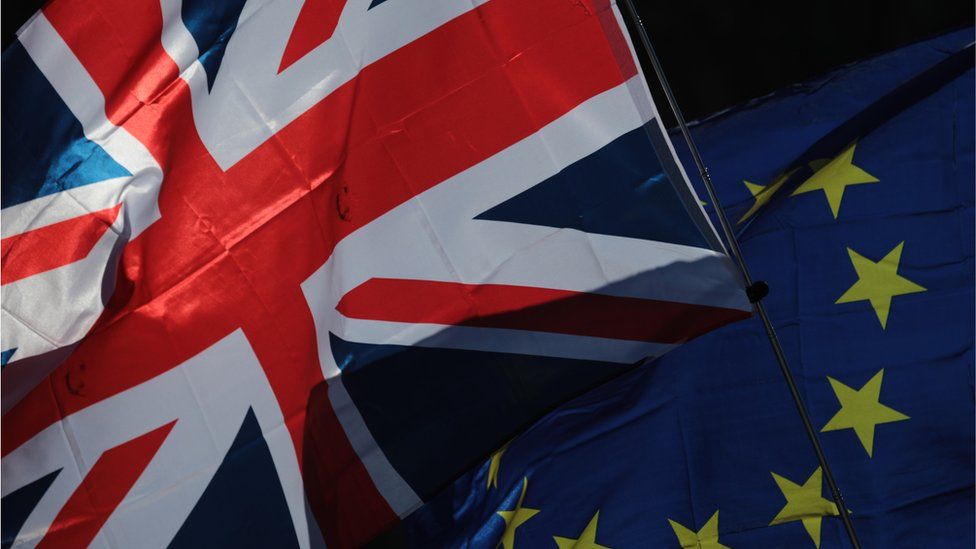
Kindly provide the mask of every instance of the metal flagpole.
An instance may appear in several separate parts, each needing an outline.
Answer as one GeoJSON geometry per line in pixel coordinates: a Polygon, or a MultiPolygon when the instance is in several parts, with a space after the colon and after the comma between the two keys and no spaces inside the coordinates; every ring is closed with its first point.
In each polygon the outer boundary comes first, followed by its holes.
{"type": "Polygon", "coordinates": [[[860,549],[861,545],[858,540],[851,517],[829,465],[800,393],[770,319],[761,300],[769,291],[764,281],[753,282],[735,235],[718,198],[709,174],[673,93],[641,19],[632,0],[621,0],[626,6],[630,19],[636,28],[641,41],[664,91],[704,183],[709,197],[717,214],[730,249],[747,285],[747,292],[760,317],[784,378],[829,487],[848,536],[854,549],[860,549]]]}

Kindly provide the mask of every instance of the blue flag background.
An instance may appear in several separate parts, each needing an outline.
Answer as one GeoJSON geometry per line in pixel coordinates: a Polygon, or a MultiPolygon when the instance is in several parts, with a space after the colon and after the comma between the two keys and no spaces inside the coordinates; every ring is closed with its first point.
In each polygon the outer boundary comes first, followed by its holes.
{"type": "MultiPolygon", "coordinates": [[[[798,85],[696,124],[693,130],[739,235],[754,277],[769,281],[772,291],[766,302],[865,547],[973,547],[974,541],[974,108],[972,29],[967,29],[840,69],[818,81],[798,85]]],[[[755,317],[720,329],[609,383],[549,415],[407,520],[405,534],[411,546],[530,547],[848,547],[848,542],[759,321],[755,317]]]]}

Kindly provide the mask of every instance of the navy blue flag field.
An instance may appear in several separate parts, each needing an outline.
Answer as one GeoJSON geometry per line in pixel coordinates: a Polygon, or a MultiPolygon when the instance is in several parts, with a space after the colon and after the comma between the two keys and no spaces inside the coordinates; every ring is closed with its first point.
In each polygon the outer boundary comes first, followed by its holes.
{"type": "MultiPolygon", "coordinates": [[[[817,81],[796,86],[716,116],[692,128],[738,231],[752,273],[770,283],[769,309],[865,547],[972,547],[974,543],[974,387],[973,383],[974,295],[974,99],[972,29],[966,29],[840,69],[817,81]]],[[[758,319],[750,319],[711,333],[556,410],[410,517],[402,534],[412,547],[639,547],[845,547],[850,546],[758,319]]]]}

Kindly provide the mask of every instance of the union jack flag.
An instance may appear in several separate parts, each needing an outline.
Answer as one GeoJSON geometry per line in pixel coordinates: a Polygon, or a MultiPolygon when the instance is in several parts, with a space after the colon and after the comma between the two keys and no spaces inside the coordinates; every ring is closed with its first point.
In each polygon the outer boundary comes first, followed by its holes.
{"type": "Polygon", "coordinates": [[[674,155],[639,71],[618,11],[609,0],[225,0],[54,0],[26,24],[3,54],[2,437],[3,546],[361,545],[387,529],[546,410],[644,359],[751,312],[739,279],[674,155]]]}

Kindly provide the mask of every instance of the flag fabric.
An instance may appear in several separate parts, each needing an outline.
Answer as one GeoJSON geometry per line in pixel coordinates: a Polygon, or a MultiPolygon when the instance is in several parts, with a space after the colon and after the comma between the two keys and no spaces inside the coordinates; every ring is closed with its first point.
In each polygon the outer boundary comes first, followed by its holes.
{"type": "MultiPolygon", "coordinates": [[[[974,222],[974,123],[973,32],[969,28],[840,69],[823,78],[764,97],[693,126],[693,132],[737,229],[753,276],[767,280],[772,291],[765,300],[864,547],[972,547],[974,543],[974,222]]],[[[401,535],[415,547],[666,547],[705,548],[851,546],[758,318],[719,329],[562,407],[539,422],[408,519],[401,535]]]]}
{"type": "Polygon", "coordinates": [[[707,331],[751,314],[741,282],[676,158],[636,65],[619,13],[609,1],[342,1],[54,0],[25,25],[3,55],[2,546],[356,546],[384,531],[555,405],[707,331]]]}

